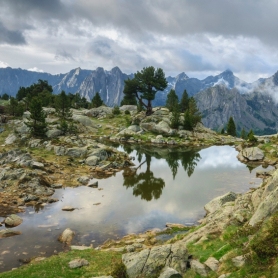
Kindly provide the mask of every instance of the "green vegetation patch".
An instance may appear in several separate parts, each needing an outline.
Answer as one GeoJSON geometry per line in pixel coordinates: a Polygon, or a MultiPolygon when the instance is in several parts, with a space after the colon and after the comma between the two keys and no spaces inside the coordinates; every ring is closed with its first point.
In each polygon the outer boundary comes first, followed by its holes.
{"type": "Polygon", "coordinates": [[[13,277],[22,278],[44,278],[42,277],[49,278],[53,277],[57,278],[62,277],[72,278],[79,277],[92,277],[108,275],[112,273],[117,269],[121,263],[121,258],[122,254],[114,252],[97,251],[92,249],[93,250],[76,251],[72,251],[65,253],[61,253],[56,256],[53,256],[44,260],[40,262],[34,262],[19,268],[15,270],[0,274],[0,278],[15,278],[13,277]],[[74,269],[70,269],[68,265],[69,262],[77,258],[84,259],[88,261],[90,265],[74,269]]]}

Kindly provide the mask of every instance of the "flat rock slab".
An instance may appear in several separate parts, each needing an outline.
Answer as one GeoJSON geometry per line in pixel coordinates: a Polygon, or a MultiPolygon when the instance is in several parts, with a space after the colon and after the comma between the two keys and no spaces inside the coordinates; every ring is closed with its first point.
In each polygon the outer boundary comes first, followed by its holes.
{"type": "Polygon", "coordinates": [[[185,228],[188,226],[182,225],[184,224],[174,223],[166,223],[166,227],[173,228],[185,228]]]}
{"type": "Polygon", "coordinates": [[[77,246],[73,245],[69,247],[72,249],[70,250],[77,250],[81,251],[91,249],[93,248],[89,246],[77,246]]]}
{"type": "Polygon", "coordinates": [[[3,230],[0,230],[0,238],[4,238],[13,236],[18,235],[22,234],[21,233],[20,231],[16,231],[7,229],[3,230]]]}
{"type": "Polygon", "coordinates": [[[62,208],[62,211],[72,211],[76,209],[70,206],[66,206],[62,208]]]}

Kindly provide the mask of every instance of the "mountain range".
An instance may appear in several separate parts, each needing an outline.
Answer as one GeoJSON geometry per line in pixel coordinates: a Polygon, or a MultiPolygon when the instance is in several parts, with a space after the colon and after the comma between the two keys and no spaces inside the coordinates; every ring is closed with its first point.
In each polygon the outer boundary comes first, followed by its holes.
{"type": "MultiPolygon", "coordinates": [[[[235,76],[231,70],[226,70],[220,74],[215,76],[209,76],[202,80],[195,78],[190,78],[183,72],[175,77],[167,76],[168,85],[166,89],[162,92],[157,93],[156,98],[153,103],[154,106],[164,106],[170,89],[174,89],[180,100],[185,88],[188,94],[196,99],[199,109],[203,116],[202,120],[205,126],[218,130],[222,129],[227,123],[231,115],[234,119],[239,133],[242,128],[246,130],[252,129],[258,134],[275,133],[278,128],[277,120],[278,112],[278,72],[268,78],[261,78],[252,83],[248,83],[235,76]]],[[[53,75],[48,73],[36,72],[20,69],[0,68],[0,95],[6,93],[14,97],[20,87],[26,87],[31,85],[39,80],[47,80],[50,85],[52,85],[54,94],[58,94],[63,90],[67,93],[78,93],[89,101],[98,92],[106,105],[111,106],[119,105],[123,97],[124,80],[134,77],[132,73],[128,75],[124,73],[117,67],[107,71],[100,67],[95,70],[85,70],[80,68],[74,69],[67,73],[53,75]]]]}

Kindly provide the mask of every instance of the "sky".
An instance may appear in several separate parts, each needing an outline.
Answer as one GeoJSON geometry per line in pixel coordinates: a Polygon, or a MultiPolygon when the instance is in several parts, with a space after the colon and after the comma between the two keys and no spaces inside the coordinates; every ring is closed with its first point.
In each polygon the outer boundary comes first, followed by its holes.
{"type": "Polygon", "coordinates": [[[216,75],[227,69],[232,70],[237,77],[248,82],[254,81],[261,77],[268,77],[274,74],[278,69],[278,37],[277,28],[278,0],[272,0],[139,0],[0,0],[0,66],[48,72],[54,74],[68,72],[72,69],[79,67],[93,70],[100,66],[109,71],[117,65],[124,73],[130,74],[139,71],[145,67],[151,66],[162,68],[167,76],[175,76],[183,71],[190,77],[195,77],[202,79],[210,75],[216,75]]]}

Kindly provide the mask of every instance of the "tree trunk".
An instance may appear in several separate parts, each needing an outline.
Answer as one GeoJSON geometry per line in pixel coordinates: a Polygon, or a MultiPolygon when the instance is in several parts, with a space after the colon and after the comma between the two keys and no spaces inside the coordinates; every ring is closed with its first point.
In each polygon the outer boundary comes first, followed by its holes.
{"type": "Polygon", "coordinates": [[[147,108],[146,112],[146,116],[149,116],[153,113],[152,108],[151,102],[149,99],[148,102],[146,109],[147,108]]]}

